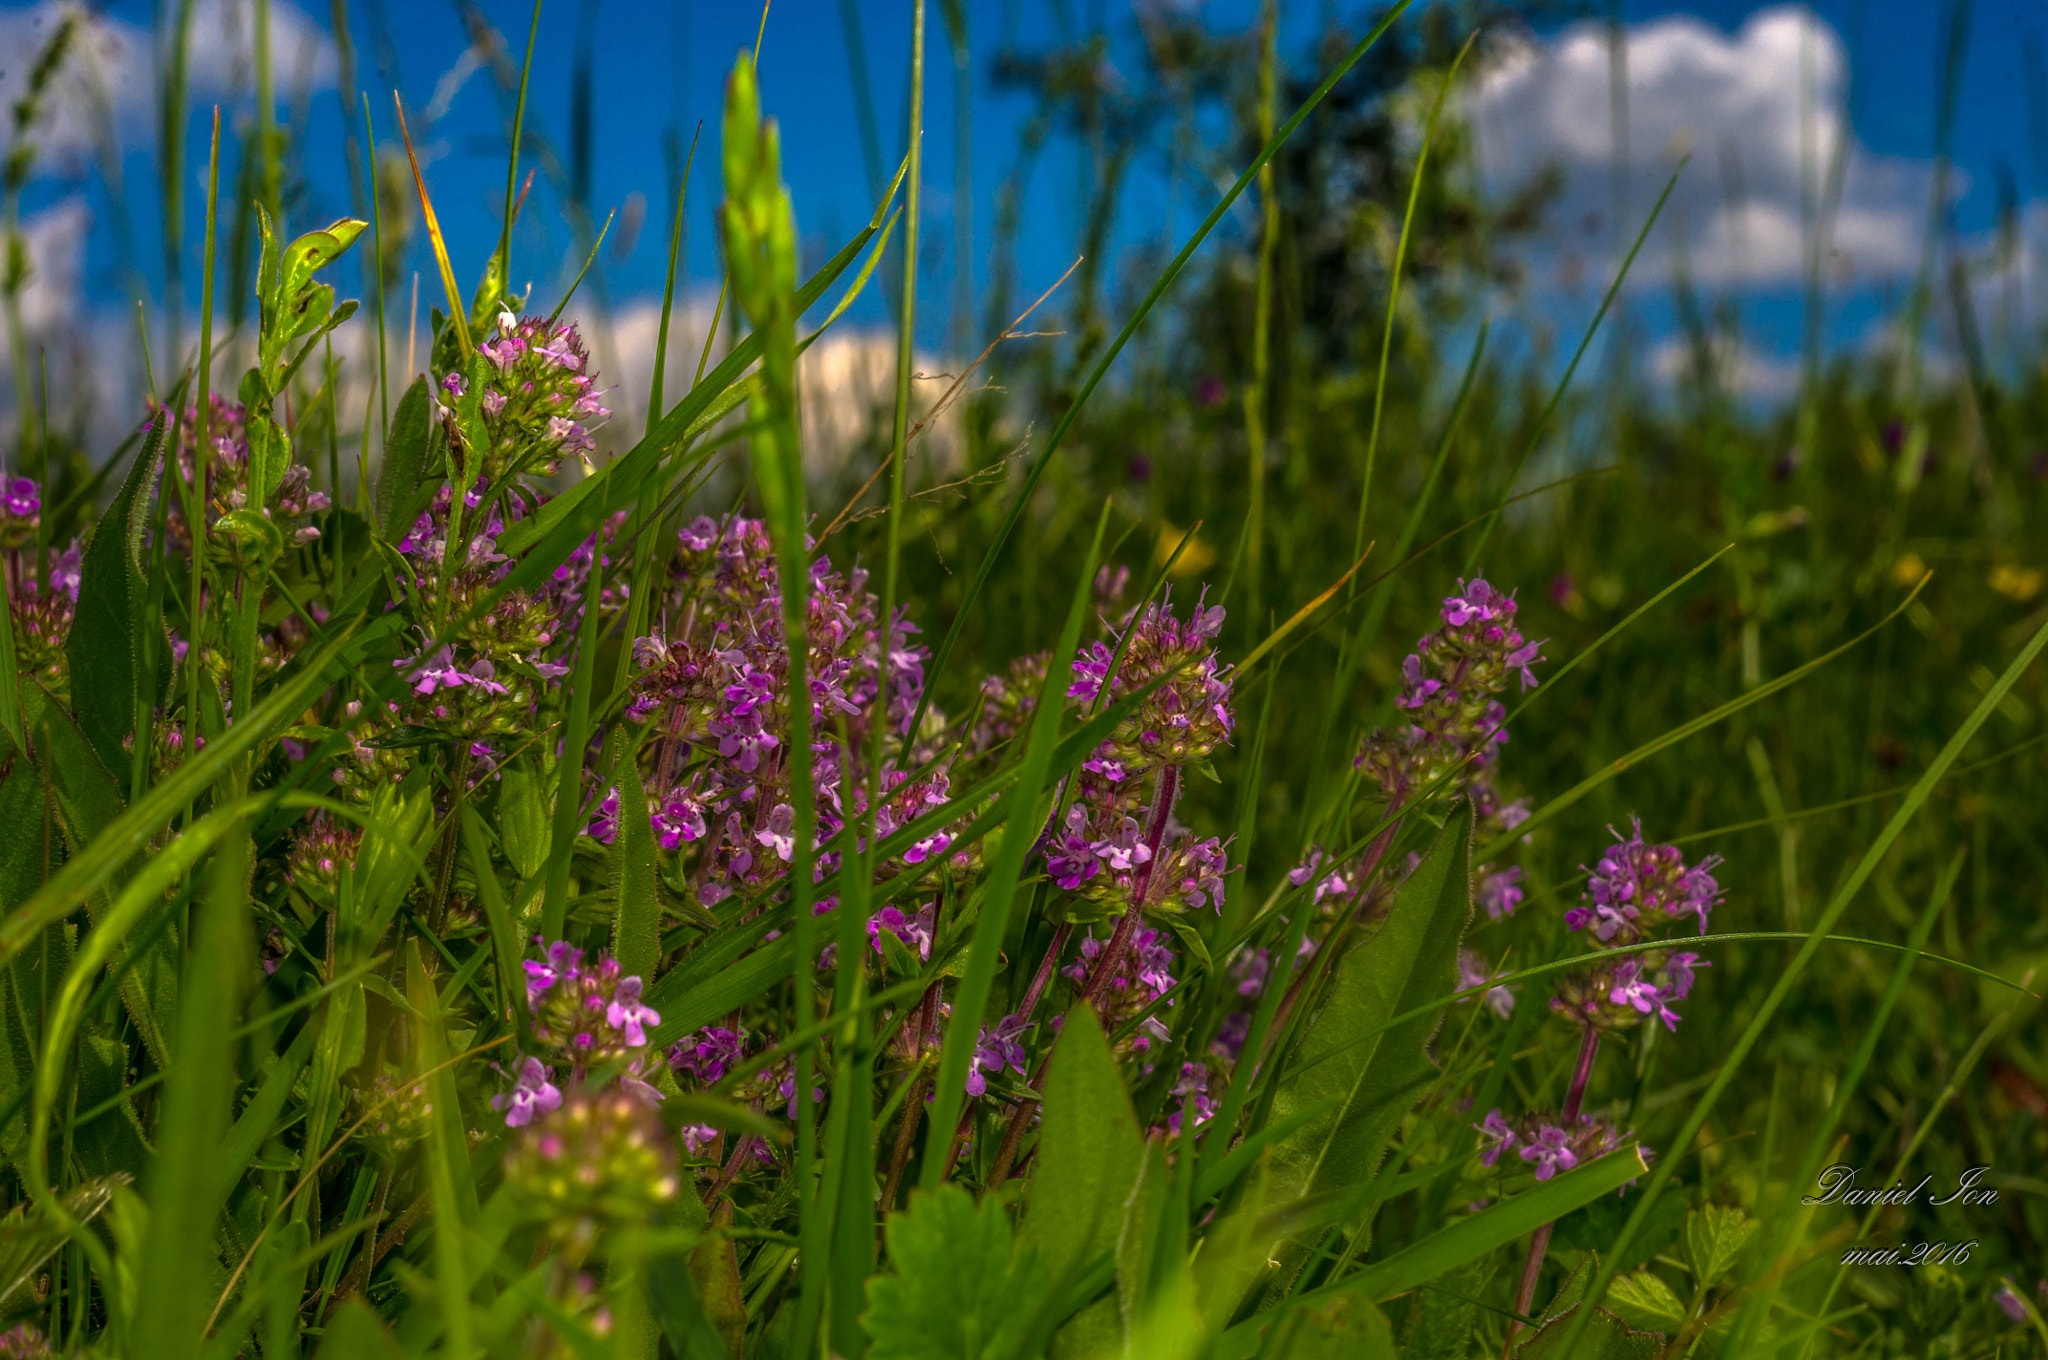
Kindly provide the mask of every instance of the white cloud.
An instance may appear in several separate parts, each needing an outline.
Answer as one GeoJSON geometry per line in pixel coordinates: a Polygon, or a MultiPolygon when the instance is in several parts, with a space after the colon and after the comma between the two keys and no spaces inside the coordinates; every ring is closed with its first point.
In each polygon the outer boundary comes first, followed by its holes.
{"type": "MultiPolygon", "coordinates": [[[[11,109],[27,90],[32,68],[66,18],[72,18],[71,41],[32,136],[43,154],[61,161],[90,156],[110,138],[133,141],[153,136],[156,120],[156,62],[150,28],[92,11],[69,0],[45,0],[33,6],[0,8],[0,107],[11,109]]],[[[250,96],[254,87],[255,13],[253,0],[198,0],[194,6],[186,66],[188,107],[250,96]]],[[[281,102],[302,88],[331,89],[337,80],[338,57],[326,29],[293,4],[274,0],[270,7],[270,49],[273,86],[281,102]]]]}
{"type": "MultiPolygon", "coordinates": [[[[1662,286],[1681,257],[1695,279],[1709,285],[1798,286],[1805,276],[1804,183],[1819,184],[1840,133],[1848,57],[1837,33],[1801,6],[1780,6],[1757,12],[1732,36],[1688,16],[1669,16],[1626,28],[1627,220],[1614,224],[1614,129],[1608,31],[1598,24],[1578,23],[1539,44],[1522,44],[1498,59],[1479,81],[1470,106],[1491,188],[1511,190],[1547,164],[1565,172],[1565,191],[1549,217],[1537,282],[1603,286],[1682,153],[1694,157],[1630,276],[1637,286],[1662,286]]],[[[1918,261],[1932,172],[1929,163],[1877,156],[1852,141],[1828,271],[1830,283],[1899,275],[1918,261]]]]}
{"type": "MultiPolygon", "coordinates": [[[[1709,344],[1707,362],[1718,390],[1750,400],[1767,403],[1783,402],[1797,391],[1802,372],[1797,359],[1763,353],[1746,345],[1732,346],[1720,339],[1709,344]]],[[[1696,357],[1692,344],[1683,337],[1670,337],[1657,344],[1650,354],[1649,372],[1664,383],[1675,384],[1695,376],[1696,357]]]]}

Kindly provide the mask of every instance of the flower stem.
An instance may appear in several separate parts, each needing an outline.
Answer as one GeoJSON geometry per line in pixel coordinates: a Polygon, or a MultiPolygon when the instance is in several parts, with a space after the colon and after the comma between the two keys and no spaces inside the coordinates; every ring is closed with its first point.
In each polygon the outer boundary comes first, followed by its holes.
{"type": "Polygon", "coordinates": [[[1086,983],[1081,997],[1101,1010],[1101,997],[1114,977],[1116,968],[1140,921],[1178,787],[1178,766],[1166,765],[1160,769],[1156,797],[1144,843],[1148,853],[1135,878],[1130,902],[1086,983]]]}
{"type": "MultiPolygon", "coordinates": [[[[1562,1121],[1568,1130],[1579,1115],[1599,1044],[1600,1031],[1589,1024],[1584,1030],[1577,1064],[1562,1112],[1562,1121]]],[[[1530,1317],[1535,1291],[1555,1223],[1546,1223],[1533,1235],[1518,1290],[1515,1312],[1530,1317]]],[[[1511,1355],[1516,1335],[1522,1325],[1519,1321],[1510,1321],[1503,1360],[1511,1355]]]]}

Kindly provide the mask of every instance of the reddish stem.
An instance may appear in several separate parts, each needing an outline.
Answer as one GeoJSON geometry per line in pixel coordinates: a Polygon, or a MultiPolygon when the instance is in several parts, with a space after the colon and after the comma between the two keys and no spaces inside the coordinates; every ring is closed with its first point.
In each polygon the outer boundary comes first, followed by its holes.
{"type": "MultiPolygon", "coordinates": [[[[1562,1122],[1568,1130],[1579,1115],[1599,1044],[1600,1031],[1589,1024],[1584,1030],[1578,1061],[1562,1112],[1562,1122]]],[[[1519,1286],[1515,1311],[1524,1316],[1529,1315],[1554,1223],[1546,1223],[1533,1235],[1519,1286]]],[[[1504,1359],[1512,1354],[1514,1342],[1522,1322],[1510,1320],[1504,1359]]]]}
{"type": "Polygon", "coordinates": [[[1161,767],[1156,798],[1144,843],[1148,853],[1134,880],[1130,903],[1114,930],[1086,983],[1081,997],[1101,1010],[1101,998],[1115,976],[1115,970],[1142,917],[1166,828],[1178,787],[1178,767],[1169,765],[1161,767]]]}

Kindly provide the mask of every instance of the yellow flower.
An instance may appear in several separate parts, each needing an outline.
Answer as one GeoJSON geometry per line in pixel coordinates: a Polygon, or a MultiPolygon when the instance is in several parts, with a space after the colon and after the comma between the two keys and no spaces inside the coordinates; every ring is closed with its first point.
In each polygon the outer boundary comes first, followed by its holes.
{"type": "Polygon", "coordinates": [[[1993,568],[1987,582],[1993,590],[2017,602],[2027,601],[2039,593],[2043,584],[2043,573],[2040,569],[2018,567],[2008,564],[2002,564],[1993,568]]]}
{"type": "Polygon", "coordinates": [[[1903,587],[1910,587],[1918,583],[1929,574],[1928,568],[1922,559],[1916,554],[1909,552],[1899,557],[1892,568],[1891,577],[1894,584],[1903,587]]]}
{"type": "Polygon", "coordinates": [[[1201,573],[1217,562],[1217,552],[1191,531],[1178,528],[1169,521],[1162,520],[1155,555],[1156,562],[1162,566],[1172,560],[1177,550],[1181,553],[1174,563],[1170,573],[1174,578],[1183,578],[1201,573]],[[1181,551],[1184,539],[1186,543],[1185,551],[1181,551]]]}

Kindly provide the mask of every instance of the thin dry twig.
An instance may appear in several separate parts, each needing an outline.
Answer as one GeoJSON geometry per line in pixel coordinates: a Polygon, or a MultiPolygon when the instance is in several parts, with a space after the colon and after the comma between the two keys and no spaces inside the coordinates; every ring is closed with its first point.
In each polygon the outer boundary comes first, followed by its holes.
{"type": "MultiPolygon", "coordinates": [[[[952,383],[930,410],[905,434],[903,442],[905,449],[955,400],[967,381],[988,359],[1000,344],[1007,340],[1061,334],[1061,332],[1021,332],[1017,328],[1058,290],[1078,267],[1084,257],[1077,257],[1054,283],[1049,287],[985,348],[981,353],[952,383]]],[[[893,463],[896,453],[893,448],[814,542],[813,553],[820,552],[827,538],[850,521],[854,508],[876,484],[893,463]]]]}

